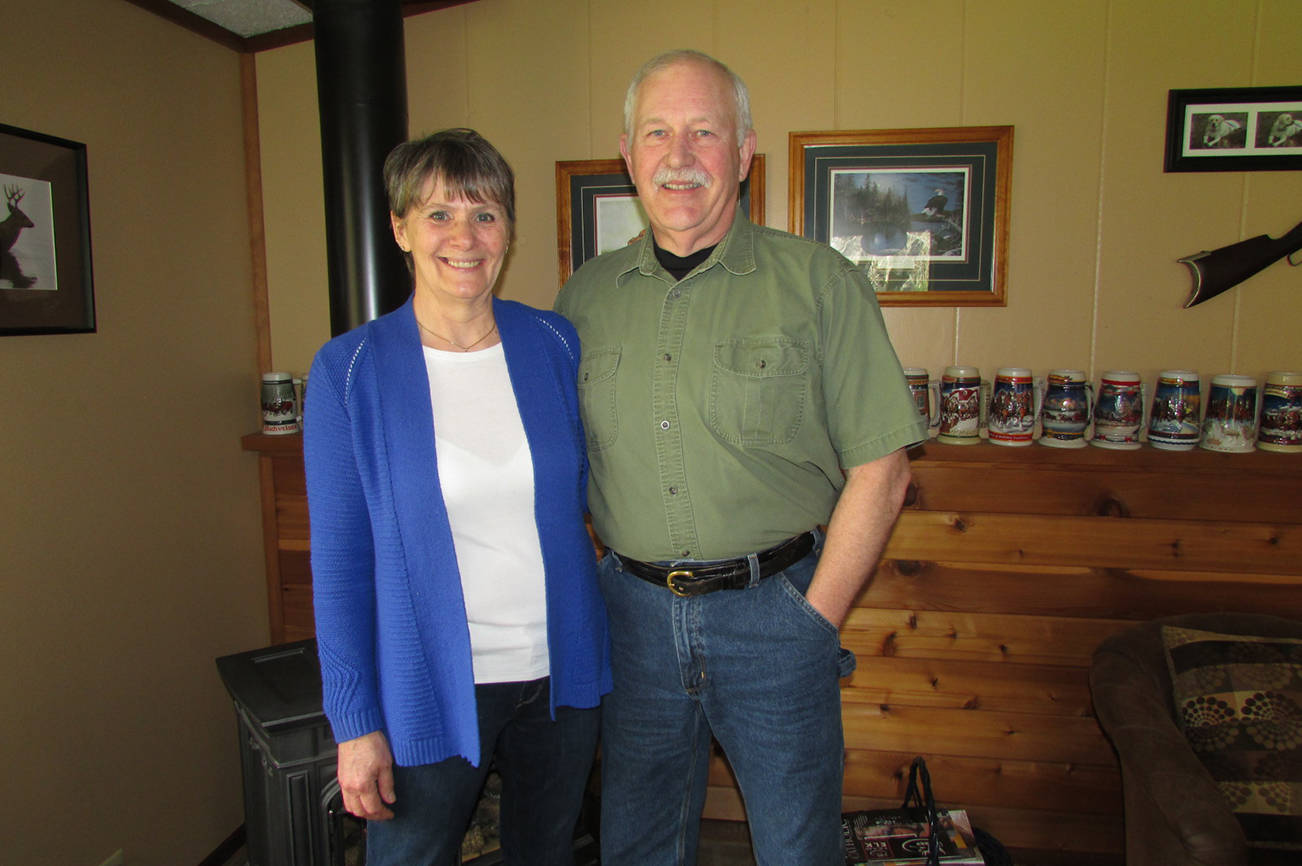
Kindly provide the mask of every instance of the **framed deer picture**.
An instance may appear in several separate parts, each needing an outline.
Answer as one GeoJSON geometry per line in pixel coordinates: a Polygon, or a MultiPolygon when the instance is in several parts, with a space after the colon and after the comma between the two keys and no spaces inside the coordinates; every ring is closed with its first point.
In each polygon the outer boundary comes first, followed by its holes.
{"type": "Polygon", "coordinates": [[[3,194],[0,218],[0,335],[95,332],[95,324],[88,200],[86,146],[80,143],[0,124],[0,190],[3,194]]]}

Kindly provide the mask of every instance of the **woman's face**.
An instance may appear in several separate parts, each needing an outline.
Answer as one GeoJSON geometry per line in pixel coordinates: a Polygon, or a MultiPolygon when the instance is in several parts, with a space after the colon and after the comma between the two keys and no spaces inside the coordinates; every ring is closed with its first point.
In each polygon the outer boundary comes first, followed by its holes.
{"type": "Polygon", "coordinates": [[[395,239],[400,247],[412,255],[416,294],[429,293],[430,299],[442,303],[449,300],[471,302],[486,300],[490,296],[501,268],[508,245],[510,228],[503,207],[491,202],[472,202],[460,195],[448,193],[441,180],[430,179],[426,183],[418,200],[401,216],[390,214],[395,239]]]}

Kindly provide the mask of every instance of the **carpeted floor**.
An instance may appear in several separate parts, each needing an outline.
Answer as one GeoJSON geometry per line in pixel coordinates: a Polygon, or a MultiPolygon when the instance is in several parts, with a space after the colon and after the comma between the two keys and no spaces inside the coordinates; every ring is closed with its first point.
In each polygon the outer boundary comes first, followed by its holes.
{"type": "MultiPolygon", "coordinates": [[[[698,866],[755,866],[744,823],[724,821],[703,821],[700,846],[698,854],[698,866]]],[[[221,866],[249,866],[249,858],[245,849],[241,848],[221,866]]],[[[481,859],[467,862],[491,866],[499,862],[491,853],[481,859]]]]}

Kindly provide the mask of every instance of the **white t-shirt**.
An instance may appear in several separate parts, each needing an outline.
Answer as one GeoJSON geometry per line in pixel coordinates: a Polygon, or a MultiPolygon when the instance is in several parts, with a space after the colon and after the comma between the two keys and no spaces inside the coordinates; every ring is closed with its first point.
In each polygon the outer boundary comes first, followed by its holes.
{"type": "Polygon", "coordinates": [[[503,348],[499,345],[468,354],[424,348],[433,412],[439,479],[456,551],[468,621],[476,683],[526,681],[549,675],[543,562],[535,514],[533,469],[530,450],[508,375],[503,348]]]}

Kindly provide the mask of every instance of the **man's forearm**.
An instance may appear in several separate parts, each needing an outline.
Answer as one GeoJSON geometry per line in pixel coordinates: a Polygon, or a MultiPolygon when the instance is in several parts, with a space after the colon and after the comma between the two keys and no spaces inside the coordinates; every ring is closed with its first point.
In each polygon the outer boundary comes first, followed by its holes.
{"type": "Polygon", "coordinates": [[[806,596],[808,601],[828,620],[839,627],[846,616],[855,598],[877,564],[902,505],[911,475],[906,451],[902,449],[868,463],[853,467],[847,471],[847,481],[831,517],[823,552],[806,596]]]}

